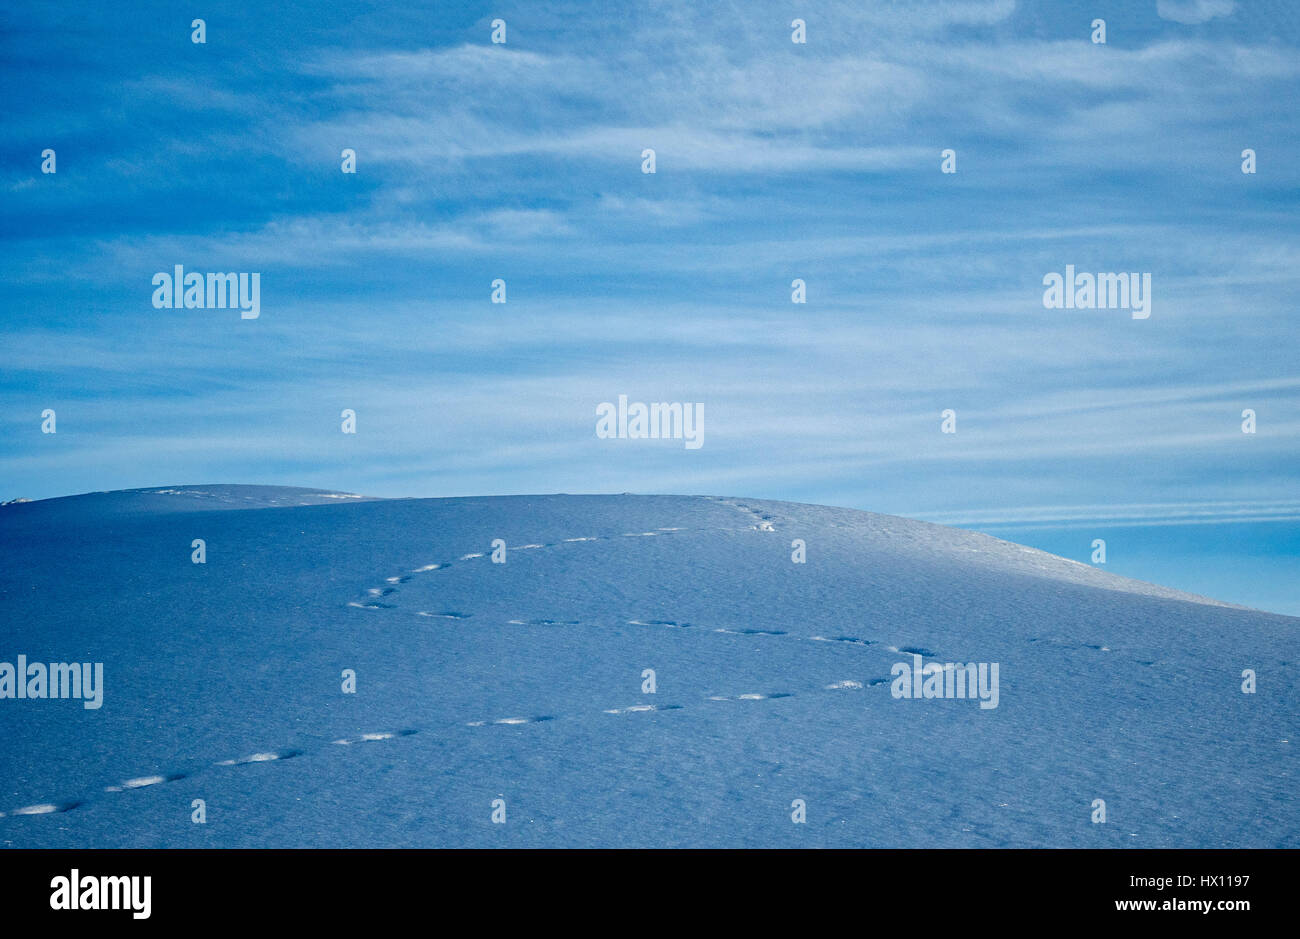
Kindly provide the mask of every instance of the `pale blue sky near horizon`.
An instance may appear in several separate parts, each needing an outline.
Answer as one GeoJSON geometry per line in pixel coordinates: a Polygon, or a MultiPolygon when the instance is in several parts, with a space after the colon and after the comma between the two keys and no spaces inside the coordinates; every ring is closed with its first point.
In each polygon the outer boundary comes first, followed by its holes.
{"type": "Polygon", "coordinates": [[[1299,10],[1288,3],[955,1],[930,3],[558,4],[205,3],[200,11],[153,3],[0,9],[3,98],[0,331],[0,499],[217,481],[312,486],[396,497],[591,491],[730,494],[854,507],[975,528],[1087,562],[1093,537],[1107,539],[1109,571],[1300,616],[1300,373],[1297,369],[1299,10]],[[179,263],[189,270],[261,272],[261,317],[243,321],[235,310],[155,310],[151,277],[179,263]],[[1042,277],[1069,264],[1081,271],[1152,272],[1151,318],[1134,321],[1125,310],[1045,310],[1042,277]],[[704,444],[596,439],[595,406],[618,398],[705,403],[704,444]],[[358,434],[340,434],[341,409],[357,411],[358,434]],[[357,174],[339,172],[342,148],[357,150],[357,174]],[[192,17],[206,18],[207,43],[190,42],[192,17]],[[958,433],[939,433],[944,408],[958,412],[958,433]],[[794,16],[807,21],[807,44],[789,41],[794,16]],[[43,409],[57,410],[58,434],[41,434],[43,409]],[[496,277],[507,280],[508,303],[488,302],[496,277]],[[957,174],[940,173],[942,149],[957,151],[957,174]],[[792,279],[807,281],[807,304],[790,303],[792,279]],[[40,173],[44,148],[57,150],[57,174],[40,173]],[[1240,172],[1244,148],[1257,151],[1258,173],[1240,172]],[[494,18],[507,21],[507,43],[489,41],[494,18]],[[1240,432],[1244,408],[1257,412],[1257,434],[1240,432]],[[1106,45],[1089,41],[1097,17],[1107,20],[1106,45]],[[656,149],[657,173],[640,172],[645,147],[656,149]]]}

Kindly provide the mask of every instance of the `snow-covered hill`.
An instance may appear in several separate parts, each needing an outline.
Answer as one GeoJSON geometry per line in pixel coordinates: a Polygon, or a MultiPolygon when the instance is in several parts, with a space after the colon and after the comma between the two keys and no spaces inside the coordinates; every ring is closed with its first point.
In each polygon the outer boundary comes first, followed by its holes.
{"type": "Polygon", "coordinates": [[[1139,582],[986,536],[868,512],[747,499],[627,495],[378,500],[316,490],[234,486],[176,486],[0,506],[0,662],[103,662],[103,707],[88,710],[75,700],[0,700],[0,844],[18,846],[1300,846],[1295,746],[1298,619],[1247,610],[1139,582]],[[999,702],[895,699],[891,667],[923,661],[999,663],[999,702]],[[1242,693],[1243,669],[1258,672],[1258,693],[1242,693]],[[194,799],[205,800],[206,824],[192,822],[194,799]],[[505,800],[505,824],[492,823],[493,800],[505,800]],[[193,564],[194,539],[203,539],[207,563],[193,564]],[[505,541],[505,563],[492,563],[493,540],[505,541]],[[794,540],[806,543],[806,564],[793,563],[794,540]],[[1107,822],[1092,823],[1096,799],[1105,800],[1107,822]],[[343,693],[344,670],[356,672],[356,693],[343,693]],[[806,824],[791,821],[796,799],[806,804],[806,824]],[[654,670],[655,694],[643,693],[646,669],[654,670]]]}

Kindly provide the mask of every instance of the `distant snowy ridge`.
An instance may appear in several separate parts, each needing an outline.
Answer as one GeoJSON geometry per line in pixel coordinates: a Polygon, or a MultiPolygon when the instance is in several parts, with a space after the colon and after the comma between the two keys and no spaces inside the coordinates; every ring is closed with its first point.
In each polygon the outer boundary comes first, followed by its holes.
{"type": "MultiPolygon", "coordinates": [[[[750,520],[757,531],[775,531],[774,522],[781,507],[842,515],[841,525],[854,518],[863,532],[897,541],[902,546],[928,542],[935,551],[980,554],[982,560],[1006,569],[1017,569],[1100,588],[1236,608],[1245,608],[1215,599],[1120,576],[1091,565],[986,535],[924,521],[843,508],[717,496],[643,497],[699,499],[733,507],[750,520]],[[762,510],[751,507],[751,503],[765,506],[762,510]]],[[[233,484],[214,484],[110,491],[32,501],[15,500],[28,508],[94,502],[96,512],[167,512],[299,507],[388,500],[347,492],[298,487],[233,484]],[[172,497],[153,501],[150,496],[172,497]]],[[[459,499],[615,498],[578,496],[459,497],[459,499]]],[[[472,553],[463,557],[432,562],[425,570],[443,569],[455,561],[486,556],[472,553]]],[[[564,539],[571,542],[599,540],[595,536],[576,534],[564,539]]],[[[661,534],[653,531],[623,533],[627,537],[661,534]]],[[[535,549],[544,545],[528,544],[517,547],[535,549]]],[[[441,500],[416,499],[407,502],[436,502],[441,500]]]]}

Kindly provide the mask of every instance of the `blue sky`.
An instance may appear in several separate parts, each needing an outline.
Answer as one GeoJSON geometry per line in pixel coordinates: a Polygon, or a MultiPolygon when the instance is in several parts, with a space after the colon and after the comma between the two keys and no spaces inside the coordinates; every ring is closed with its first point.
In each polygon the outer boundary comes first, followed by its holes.
{"type": "Polygon", "coordinates": [[[1282,2],[967,3],[331,4],[74,5],[0,12],[4,96],[0,406],[0,499],[203,481],[296,484],[388,495],[436,496],[567,491],[737,494],[857,507],[973,527],[1087,561],[1092,537],[1107,537],[1110,570],[1300,615],[1300,429],[1296,318],[1300,12],[1282,2]],[[1081,270],[1152,272],[1152,317],[1139,322],[1122,310],[1044,310],[1042,276],[1069,263],[1081,270]],[[596,439],[595,406],[618,398],[705,403],[705,445],[596,439]],[[151,276],[178,263],[190,270],[261,272],[263,314],[153,308],[151,276]],[[507,280],[508,304],[489,303],[491,280],[507,280]],[[341,409],[357,411],[357,435],[339,433],[341,409]],[[342,148],[357,150],[358,173],[339,172],[342,148]],[[40,433],[42,409],[57,410],[58,434],[40,433]],[[207,44],[190,42],[192,17],[207,20],[207,44]],[[791,279],[807,281],[808,303],[790,303],[791,279]],[[940,173],[942,149],[957,150],[958,173],[940,173]],[[944,408],[958,412],[958,433],[939,433],[944,408]],[[789,41],[793,17],[807,21],[808,43],[789,41]],[[1257,411],[1257,434],[1240,433],[1242,409],[1257,411]],[[57,150],[57,174],[39,172],[44,148],[57,150]],[[1258,173],[1240,172],[1242,149],[1257,151],[1258,173]],[[489,42],[495,17],[507,20],[507,43],[489,42]],[[1107,20],[1106,45],[1088,39],[1096,17],[1107,20]],[[644,147],[656,149],[657,173],[640,172],[644,147]]]}

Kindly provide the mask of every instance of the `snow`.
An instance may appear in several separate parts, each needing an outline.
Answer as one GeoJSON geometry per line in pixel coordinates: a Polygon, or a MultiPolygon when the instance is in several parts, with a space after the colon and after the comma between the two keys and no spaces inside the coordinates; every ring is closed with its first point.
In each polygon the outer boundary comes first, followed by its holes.
{"type": "Polygon", "coordinates": [[[31,502],[0,507],[0,602],[5,624],[0,660],[104,662],[104,707],[90,712],[75,701],[0,700],[0,844],[25,847],[274,846],[1016,846],[1139,847],[1300,846],[1294,749],[1298,620],[1197,598],[971,532],[852,510],[735,498],[615,495],[378,500],[283,487],[184,485],[31,502]],[[984,711],[972,700],[896,700],[890,693],[891,666],[919,654],[939,662],[1000,662],[1000,705],[984,711]],[[1258,693],[1241,693],[1244,668],[1259,672],[1258,693]],[[194,538],[206,540],[207,564],[190,563],[194,538]],[[490,823],[494,798],[508,804],[507,824],[490,823]],[[791,823],[792,800],[807,801],[807,824],[791,823]],[[793,538],[807,542],[807,564],[791,563],[793,538]],[[192,823],[192,799],[206,800],[207,824],[192,823]],[[1091,823],[1092,800],[1106,800],[1107,823],[1091,823]],[[507,542],[507,563],[491,562],[493,539],[507,542]],[[356,671],[356,694],[342,694],[342,670],[356,671]],[[643,670],[654,669],[657,693],[642,693],[643,670]]]}

